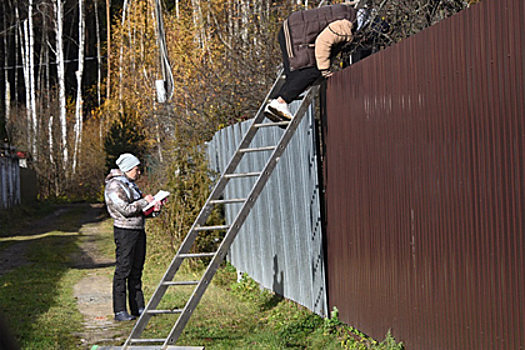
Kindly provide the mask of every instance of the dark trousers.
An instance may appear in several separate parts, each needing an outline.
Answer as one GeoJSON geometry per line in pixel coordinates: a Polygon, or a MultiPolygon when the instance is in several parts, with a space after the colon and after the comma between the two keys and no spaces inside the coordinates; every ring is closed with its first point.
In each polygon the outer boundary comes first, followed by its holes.
{"type": "Polygon", "coordinates": [[[146,250],[146,237],[145,230],[136,230],[114,227],[114,237],[116,248],[116,265],[113,282],[113,304],[114,312],[127,311],[126,304],[126,289],[129,295],[130,314],[138,315],[138,310],[145,307],[141,278],[145,260],[146,250]]]}
{"type": "Polygon", "coordinates": [[[281,48],[284,70],[286,78],[284,83],[277,93],[269,98],[276,98],[280,96],[288,103],[290,103],[294,100],[321,76],[321,72],[315,67],[310,67],[299,69],[292,71],[290,70],[290,66],[287,54],[285,37],[283,28],[282,27],[278,34],[278,40],[281,48]]]}

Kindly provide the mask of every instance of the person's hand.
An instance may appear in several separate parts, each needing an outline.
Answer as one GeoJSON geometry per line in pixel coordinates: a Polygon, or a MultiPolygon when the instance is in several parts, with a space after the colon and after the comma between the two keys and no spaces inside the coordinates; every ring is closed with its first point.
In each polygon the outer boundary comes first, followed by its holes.
{"type": "Polygon", "coordinates": [[[321,73],[324,78],[327,78],[329,77],[334,73],[332,72],[328,69],[324,69],[326,70],[322,70],[321,73]]]}
{"type": "Polygon", "coordinates": [[[150,203],[155,200],[154,199],[153,195],[149,194],[145,196],[144,199],[149,203],[150,203]]]}
{"type": "Polygon", "coordinates": [[[162,203],[160,201],[156,201],[154,205],[154,211],[160,211],[161,209],[162,203]]]}

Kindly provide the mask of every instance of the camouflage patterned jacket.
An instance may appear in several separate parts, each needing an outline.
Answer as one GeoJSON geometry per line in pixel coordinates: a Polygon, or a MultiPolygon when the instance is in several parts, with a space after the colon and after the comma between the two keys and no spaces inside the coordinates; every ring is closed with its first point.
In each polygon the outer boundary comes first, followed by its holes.
{"type": "Polygon", "coordinates": [[[145,217],[142,211],[148,204],[135,182],[128,179],[119,169],[112,169],[106,179],[105,196],[105,200],[108,212],[114,220],[114,226],[126,229],[144,229],[145,225],[145,217]]]}

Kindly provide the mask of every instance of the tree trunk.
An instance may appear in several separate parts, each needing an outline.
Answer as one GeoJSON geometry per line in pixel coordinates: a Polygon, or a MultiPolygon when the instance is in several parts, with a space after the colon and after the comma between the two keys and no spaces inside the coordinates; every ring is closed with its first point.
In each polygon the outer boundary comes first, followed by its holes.
{"type": "Polygon", "coordinates": [[[64,59],[63,32],[63,5],[62,0],[56,0],[55,7],[55,21],[56,43],[56,50],[57,72],[59,88],[59,119],[61,127],[62,149],[62,162],[63,160],[62,170],[66,170],[68,162],[67,129],[66,102],[65,70],[64,59]]]}
{"type": "MultiPolygon", "coordinates": [[[[119,69],[119,98],[118,98],[121,114],[124,110],[122,101],[123,89],[123,69],[124,41],[121,37],[120,44],[119,69]]],[[[128,0],[124,0],[122,14],[121,27],[121,31],[122,31],[121,35],[124,36],[124,29],[126,21],[129,1],[128,0]]],[[[130,34],[128,31],[128,35],[130,34]]]]}
{"type": "Polygon", "coordinates": [[[38,124],[36,108],[36,96],[35,73],[35,64],[34,60],[35,56],[34,49],[34,29],[33,14],[34,0],[29,0],[28,11],[28,24],[29,50],[27,53],[29,60],[29,80],[30,84],[29,88],[29,92],[30,102],[29,100],[30,107],[32,131],[32,138],[31,143],[33,158],[38,159],[37,137],[38,133],[38,124]]]}
{"type": "Polygon", "coordinates": [[[248,43],[247,44],[248,34],[248,27],[250,12],[248,1],[244,0],[240,0],[240,7],[241,27],[241,31],[240,36],[242,40],[243,49],[247,49],[248,43]]]}
{"type": "MultiPolygon", "coordinates": [[[[20,47],[21,51],[25,92],[26,116],[26,129],[25,127],[26,135],[26,141],[27,149],[32,152],[32,136],[33,129],[32,124],[30,107],[31,103],[30,87],[31,85],[30,80],[29,65],[29,34],[28,21],[24,20],[19,28],[20,42],[21,43],[20,47]]],[[[19,17],[18,12],[17,8],[17,17],[19,17]]]]}
{"type": "Polygon", "coordinates": [[[82,90],[82,81],[84,68],[85,30],[84,0],[78,0],[79,12],[79,31],[78,42],[79,46],[78,53],[78,70],[76,71],[77,85],[77,93],[75,113],[75,123],[74,132],[75,138],[72,170],[75,174],[81,145],[83,124],[83,114],[82,107],[83,103],[82,90]]]}
{"type": "Polygon", "coordinates": [[[3,2],[4,20],[4,28],[5,32],[4,39],[4,73],[5,95],[5,119],[6,125],[8,124],[10,119],[11,95],[10,87],[8,70],[9,62],[9,48],[8,33],[7,35],[8,30],[8,26],[6,6],[5,2],[3,2]]]}
{"type": "MultiPolygon", "coordinates": [[[[42,38],[42,49],[44,58],[42,58],[44,69],[40,68],[43,72],[42,74],[44,82],[41,87],[41,91],[45,91],[44,97],[40,108],[45,110],[47,112],[49,120],[48,121],[48,158],[53,170],[55,169],[54,152],[54,140],[52,130],[53,122],[54,118],[51,109],[51,101],[52,97],[51,95],[50,52],[51,45],[48,30],[47,32],[48,24],[48,18],[52,17],[52,13],[48,13],[46,8],[46,13],[43,13],[43,20],[44,28],[42,38]]],[[[44,131],[44,123],[42,123],[44,131]]],[[[41,134],[45,134],[43,130],[41,134]]],[[[43,135],[42,139],[44,139],[43,135]]]]}
{"type": "MultiPolygon", "coordinates": [[[[20,46],[19,37],[15,32],[14,36],[15,44],[15,59],[14,66],[15,64],[14,75],[14,88],[15,114],[18,115],[18,103],[19,99],[18,90],[18,74],[19,58],[20,46]]],[[[14,6],[15,10],[16,26],[18,28],[20,28],[20,22],[18,12],[18,6],[15,2],[14,6]]]]}
{"type": "Polygon", "coordinates": [[[51,163],[53,169],[56,169],[54,157],[54,143],[53,126],[54,118],[52,114],[51,114],[49,118],[48,125],[48,139],[49,157],[50,165],[51,163]]]}
{"type": "Polygon", "coordinates": [[[100,32],[100,26],[98,8],[98,0],[93,0],[94,3],[96,32],[96,41],[97,63],[97,105],[100,106],[101,104],[101,86],[102,74],[101,69],[102,65],[101,58],[101,53],[100,49],[101,45],[100,32]]]}
{"type": "Polygon", "coordinates": [[[195,39],[197,43],[198,43],[200,47],[205,49],[207,45],[205,32],[204,25],[204,20],[200,0],[191,0],[193,11],[193,22],[195,29],[195,39]]]}
{"type": "Polygon", "coordinates": [[[110,100],[111,72],[111,21],[110,8],[111,4],[111,0],[106,0],[106,11],[107,33],[107,68],[106,95],[106,99],[110,100]]]}

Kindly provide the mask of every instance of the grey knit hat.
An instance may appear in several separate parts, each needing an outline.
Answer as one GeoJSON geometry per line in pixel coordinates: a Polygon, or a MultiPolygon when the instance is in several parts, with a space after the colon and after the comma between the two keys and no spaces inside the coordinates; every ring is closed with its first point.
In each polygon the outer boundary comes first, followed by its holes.
{"type": "Polygon", "coordinates": [[[116,163],[120,170],[125,173],[129,171],[135,167],[136,166],[140,164],[140,163],[139,159],[132,154],[128,153],[123,153],[125,154],[120,155],[118,159],[117,158],[116,163]]]}

